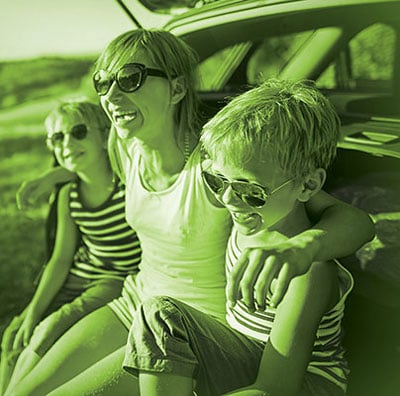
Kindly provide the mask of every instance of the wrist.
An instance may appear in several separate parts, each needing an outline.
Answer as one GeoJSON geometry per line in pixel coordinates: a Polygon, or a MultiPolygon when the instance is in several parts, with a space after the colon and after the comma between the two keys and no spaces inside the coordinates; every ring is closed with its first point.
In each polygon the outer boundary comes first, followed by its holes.
{"type": "Polygon", "coordinates": [[[325,232],[321,230],[315,229],[309,229],[294,237],[294,238],[298,240],[298,246],[306,253],[309,258],[310,262],[319,261],[321,257],[319,257],[321,249],[321,241],[325,232]]]}

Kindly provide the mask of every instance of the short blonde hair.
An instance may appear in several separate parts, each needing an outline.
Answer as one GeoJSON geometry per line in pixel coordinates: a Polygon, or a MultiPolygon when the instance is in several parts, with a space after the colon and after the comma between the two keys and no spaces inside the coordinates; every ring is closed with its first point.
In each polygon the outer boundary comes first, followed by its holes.
{"type": "Polygon", "coordinates": [[[110,122],[103,110],[99,105],[86,101],[68,101],[58,104],[49,114],[45,120],[45,126],[48,132],[54,132],[55,124],[59,118],[73,118],[78,117],[87,123],[87,126],[96,126],[100,131],[105,143],[107,140],[110,128],[110,122]]]}
{"type": "Polygon", "coordinates": [[[242,166],[252,159],[261,161],[268,155],[284,172],[289,177],[303,177],[314,169],[319,168],[327,169],[335,157],[340,125],[339,119],[332,105],[314,85],[311,81],[299,81],[295,82],[278,80],[269,80],[260,86],[250,90],[234,99],[205,125],[203,129],[201,140],[206,151],[212,159],[220,158],[227,163],[237,166],[242,166]]]}

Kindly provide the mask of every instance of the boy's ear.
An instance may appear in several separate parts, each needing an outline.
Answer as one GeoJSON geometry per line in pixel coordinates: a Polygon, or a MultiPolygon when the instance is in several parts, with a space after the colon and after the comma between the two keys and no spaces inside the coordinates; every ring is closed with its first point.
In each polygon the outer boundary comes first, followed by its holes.
{"type": "Polygon", "coordinates": [[[302,185],[302,189],[298,196],[298,200],[302,202],[306,202],[315,194],[320,191],[326,179],[326,171],[321,168],[317,168],[304,177],[302,185]]]}
{"type": "Polygon", "coordinates": [[[186,84],[186,82],[183,76],[179,76],[175,78],[174,78],[171,83],[171,91],[172,95],[171,96],[171,100],[172,104],[176,104],[180,102],[186,94],[187,89],[186,84]]]}

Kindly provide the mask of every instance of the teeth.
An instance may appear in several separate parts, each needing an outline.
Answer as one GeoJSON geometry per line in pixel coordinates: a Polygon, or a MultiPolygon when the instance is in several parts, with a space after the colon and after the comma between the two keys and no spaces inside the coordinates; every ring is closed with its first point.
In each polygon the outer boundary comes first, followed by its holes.
{"type": "Polygon", "coordinates": [[[123,113],[117,114],[116,113],[115,118],[118,122],[118,120],[130,121],[136,118],[137,114],[137,112],[133,112],[131,113],[123,113]]]}

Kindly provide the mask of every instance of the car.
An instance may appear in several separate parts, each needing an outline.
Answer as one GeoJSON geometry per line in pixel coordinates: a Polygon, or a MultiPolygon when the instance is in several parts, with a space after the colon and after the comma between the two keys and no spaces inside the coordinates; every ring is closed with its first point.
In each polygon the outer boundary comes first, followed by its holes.
{"type": "Polygon", "coordinates": [[[300,79],[312,79],[335,106],[341,119],[342,126],[337,159],[332,168],[326,187],[329,192],[369,212],[375,221],[377,237],[353,255],[342,260],[355,276],[355,288],[348,302],[345,320],[347,332],[345,339],[352,371],[348,392],[349,396],[386,396],[398,394],[400,387],[398,374],[400,365],[400,203],[400,0],[247,0],[196,1],[184,0],[120,0],[116,1],[138,27],[164,29],[183,39],[195,49],[199,56],[198,74],[199,80],[197,88],[202,100],[204,121],[208,119],[232,97],[269,78],[300,79]]]}

